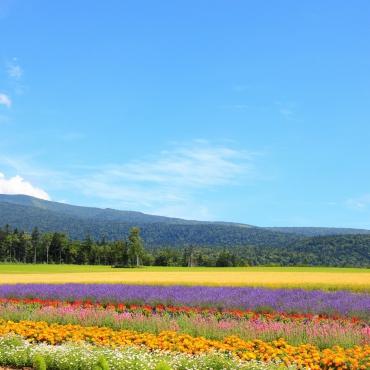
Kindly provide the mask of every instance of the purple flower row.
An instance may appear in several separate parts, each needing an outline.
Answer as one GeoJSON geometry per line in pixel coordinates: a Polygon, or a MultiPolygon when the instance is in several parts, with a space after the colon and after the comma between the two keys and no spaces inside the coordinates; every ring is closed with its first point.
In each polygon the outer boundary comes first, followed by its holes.
{"type": "Polygon", "coordinates": [[[0,285],[0,298],[7,297],[54,299],[65,300],[76,300],[80,301],[87,300],[103,302],[141,304],[158,304],[194,306],[221,308],[231,308],[256,310],[269,308],[275,311],[292,313],[290,312],[321,314],[334,314],[358,316],[369,318],[370,314],[370,293],[355,293],[347,291],[339,291],[331,292],[297,289],[275,289],[242,287],[162,286],[129,285],[113,284],[17,284],[15,285],[0,285]]]}

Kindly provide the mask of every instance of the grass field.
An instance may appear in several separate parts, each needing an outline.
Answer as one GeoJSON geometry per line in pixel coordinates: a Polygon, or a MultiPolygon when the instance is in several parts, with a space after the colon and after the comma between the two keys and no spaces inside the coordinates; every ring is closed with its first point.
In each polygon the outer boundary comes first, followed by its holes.
{"type": "Polygon", "coordinates": [[[68,282],[89,283],[100,283],[155,284],[204,285],[243,286],[286,287],[301,287],[309,289],[349,289],[357,291],[370,291],[370,269],[340,268],[280,267],[223,268],[196,268],[162,267],[145,267],[137,269],[115,269],[105,266],[41,265],[0,264],[0,280],[1,284],[12,283],[64,283],[68,282]]]}

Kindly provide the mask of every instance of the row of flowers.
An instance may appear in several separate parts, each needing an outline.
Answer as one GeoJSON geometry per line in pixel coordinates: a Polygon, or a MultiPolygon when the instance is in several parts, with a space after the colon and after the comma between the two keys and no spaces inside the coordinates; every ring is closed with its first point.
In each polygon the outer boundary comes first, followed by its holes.
{"type": "Polygon", "coordinates": [[[196,337],[169,331],[163,332],[157,335],[150,333],[143,333],[127,330],[115,330],[105,327],[85,327],[78,325],[71,325],[49,324],[45,322],[24,321],[16,322],[0,320],[0,336],[5,336],[10,333],[15,333],[32,342],[43,342],[54,345],[69,342],[87,342],[95,345],[111,347],[143,346],[151,350],[160,350],[178,352],[194,355],[202,353],[215,352],[231,353],[243,360],[256,360],[266,362],[277,360],[281,361],[287,365],[294,364],[299,369],[308,368],[312,370],[319,369],[370,369],[370,345],[365,345],[346,349],[336,346],[322,350],[311,344],[304,344],[297,346],[289,345],[285,340],[281,339],[270,342],[258,340],[247,341],[235,336],[226,337],[222,340],[212,340],[201,337],[196,337]]]}
{"type": "Polygon", "coordinates": [[[0,365],[19,367],[32,367],[37,369],[70,370],[85,370],[89,369],[102,370],[222,370],[297,370],[294,365],[287,367],[281,362],[243,361],[232,355],[218,352],[193,355],[157,350],[149,350],[145,348],[131,347],[115,348],[115,349],[83,343],[65,343],[61,345],[55,346],[44,343],[31,343],[14,334],[0,338],[0,365]]]}
{"type": "Polygon", "coordinates": [[[250,310],[230,309],[224,309],[212,307],[177,306],[160,304],[154,305],[147,305],[118,303],[96,302],[89,300],[78,301],[50,299],[30,298],[0,298],[0,304],[22,304],[47,307],[59,307],[86,308],[102,309],[122,313],[126,312],[135,313],[141,313],[147,315],[166,313],[173,316],[180,315],[187,315],[190,317],[194,315],[201,315],[205,317],[212,315],[218,319],[223,319],[228,318],[267,321],[280,321],[284,322],[293,321],[325,321],[329,319],[336,321],[356,323],[366,323],[360,318],[326,314],[294,313],[276,312],[272,312],[267,308],[261,308],[258,312],[250,310]]]}
{"type": "Polygon", "coordinates": [[[316,290],[312,291],[301,289],[278,289],[235,287],[178,286],[157,286],[110,284],[16,284],[12,285],[0,285],[0,298],[36,298],[81,301],[88,299],[95,302],[135,304],[154,306],[160,304],[176,306],[209,307],[215,307],[223,309],[238,309],[256,311],[264,309],[289,313],[303,313],[360,317],[368,320],[370,316],[370,293],[356,293],[345,291],[328,292],[316,290]]]}
{"type": "Polygon", "coordinates": [[[311,343],[322,349],[336,345],[347,348],[359,345],[370,344],[370,327],[362,322],[355,322],[326,319],[281,319],[273,320],[271,316],[260,315],[252,318],[245,318],[193,313],[178,313],[174,314],[163,311],[149,312],[145,309],[137,310],[116,311],[114,307],[103,308],[102,306],[88,305],[41,305],[37,303],[15,303],[7,301],[0,304],[0,317],[7,320],[18,321],[22,320],[43,321],[50,323],[105,326],[116,330],[123,329],[157,334],[162,331],[173,331],[194,336],[201,336],[211,339],[222,339],[226,336],[235,335],[245,340],[259,339],[269,341],[284,338],[289,344],[298,345],[304,343],[311,343]]]}

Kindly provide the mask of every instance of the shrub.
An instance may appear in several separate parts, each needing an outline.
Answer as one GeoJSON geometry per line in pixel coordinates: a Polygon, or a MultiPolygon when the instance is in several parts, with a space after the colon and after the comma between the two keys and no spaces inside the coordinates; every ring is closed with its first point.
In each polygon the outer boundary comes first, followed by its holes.
{"type": "Polygon", "coordinates": [[[104,356],[100,356],[97,364],[94,368],[94,370],[109,370],[110,368],[108,363],[105,357],[104,356]]]}
{"type": "Polygon", "coordinates": [[[171,367],[166,363],[168,362],[162,361],[160,362],[156,365],[155,370],[171,370],[171,367]]]}
{"type": "Polygon", "coordinates": [[[38,354],[33,357],[33,362],[32,364],[35,370],[46,370],[47,368],[46,363],[44,357],[39,354],[38,354]]]}

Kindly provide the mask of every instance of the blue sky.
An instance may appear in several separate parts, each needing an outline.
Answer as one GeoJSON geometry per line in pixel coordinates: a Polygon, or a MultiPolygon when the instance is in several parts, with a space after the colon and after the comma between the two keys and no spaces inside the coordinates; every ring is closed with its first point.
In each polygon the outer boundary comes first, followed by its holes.
{"type": "Polygon", "coordinates": [[[370,228],[370,47],[370,3],[366,1],[216,1],[42,1],[0,0],[0,193],[25,193],[68,203],[144,211],[150,213],[197,219],[234,221],[264,226],[337,226],[370,228]]]}

